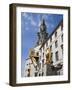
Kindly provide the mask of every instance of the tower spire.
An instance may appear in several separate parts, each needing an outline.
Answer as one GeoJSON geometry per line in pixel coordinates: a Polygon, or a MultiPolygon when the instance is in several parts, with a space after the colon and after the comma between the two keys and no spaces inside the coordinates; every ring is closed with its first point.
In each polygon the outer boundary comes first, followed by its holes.
{"type": "Polygon", "coordinates": [[[37,33],[38,37],[38,40],[37,45],[40,44],[44,43],[47,38],[48,38],[48,34],[46,30],[47,29],[46,25],[45,20],[42,15],[41,18],[40,29],[39,27],[40,31],[40,32],[37,33]]]}

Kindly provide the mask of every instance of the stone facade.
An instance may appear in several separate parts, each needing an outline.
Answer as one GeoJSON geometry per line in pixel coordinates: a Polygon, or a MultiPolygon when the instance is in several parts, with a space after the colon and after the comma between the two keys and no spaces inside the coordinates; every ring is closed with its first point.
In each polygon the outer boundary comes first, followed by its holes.
{"type": "MultiPolygon", "coordinates": [[[[34,49],[33,47],[34,54],[38,54],[38,56],[34,55],[32,57],[32,55],[30,52],[29,58],[28,60],[30,64],[29,64],[28,68],[30,69],[29,73],[29,76],[44,76],[59,75],[63,75],[63,21],[61,21],[52,33],[48,36],[48,34],[46,30],[46,27],[45,20],[43,19],[40,26],[40,32],[38,32],[38,38],[37,45],[34,49]]],[[[28,74],[26,75],[27,77],[28,75],[28,74]]],[[[26,71],[25,73],[27,73],[26,71]]]]}

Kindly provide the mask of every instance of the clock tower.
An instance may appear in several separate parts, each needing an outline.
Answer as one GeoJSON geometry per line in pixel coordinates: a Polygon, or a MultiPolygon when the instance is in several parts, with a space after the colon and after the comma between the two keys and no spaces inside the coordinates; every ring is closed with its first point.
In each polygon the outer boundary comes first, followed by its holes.
{"type": "Polygon", "coordinates": [[[38,40],[37,45],[44,43],[48,37],[47,29],[46,24],[44,19],[42,19],[42,22],[41,20],[39,31],[41,31],[37,33],[38,37],[38,40]]]}

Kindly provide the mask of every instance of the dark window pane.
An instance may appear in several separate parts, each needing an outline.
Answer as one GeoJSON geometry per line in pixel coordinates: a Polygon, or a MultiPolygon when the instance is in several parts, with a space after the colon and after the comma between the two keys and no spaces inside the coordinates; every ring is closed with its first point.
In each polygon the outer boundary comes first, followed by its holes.
{"type": "Polygon", "coordinates": [[[62,52],[62,56],[63,54],[63,43],[61,46],[62,52]]]}
{"type": "Polygon", "coordinates": [[[50,50],[52,50],[52,44],[50,47],[50,50]]]}
{"type": "Polygon", "coordinates": [[[37,53],[37,57],[39,55],[38,51],[37,53]]]}
{"type": "Polygon", "coordinates": [[[58,46],[58,42],[56,40],[55,45],[56,49],[58,46]]]}
{"type": "Polygon", "coordinates": [[[43,71],[42,73],[42,77],[44,75],[43,71]]]}
{"type": "Polygon", "coordinates": [[[48,47],[48,42],[46,42],[46,47],[48,47]]]}
{"type": "Polygon", "coordinates": [[[50,39],[50,42],[52,42],[52,36],[50,39]]]}
{"type": "Polygon", "coordinates": [[[55,37],[57,37],[57,32],[55,32],[55,37]]]}
{"type": "Polygon", "coordinates": [[[62,43],[63,41],[63,35],[62,33],[61,37],[62,43]]]}
{"type": "Polygon", "coordinates": [[[60,60],[59,59],[58,54],[58,50],[55,54],[56,61],[60,60]]]}
{"type": "Polygon", "coordinates": [[[35,78],[37,75],[37,71],[35,74],[35,78]]]}
{"type": "Polygon", "coordinates": [[[51,53],[51,60],[52,62],[53,54],[53,53],[51,53]]]}

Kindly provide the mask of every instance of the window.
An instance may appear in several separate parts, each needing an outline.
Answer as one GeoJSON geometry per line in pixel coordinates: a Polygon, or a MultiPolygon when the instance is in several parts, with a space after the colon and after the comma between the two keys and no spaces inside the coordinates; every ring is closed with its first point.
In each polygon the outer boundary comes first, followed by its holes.
{"type": "Polygon", "coordinates": [[[42,77],[44,74],[44,72],[42,72],[42,77]]]}
{"type": "Polygon", "coordinates": [[[55,45],[56,49],[58,46],[58,42],[56,40],[55,45]]]}
{"type": "Polygon", "coordinates": [[[44,59],[42,59],[42,63],[44,63],[44,59]]]}
{"type": "Polygon", "coordinates": [[[37,76],[37,72],[35,72],[35,78],[37,76]]]}
{"type": "Polygon", "coordinates": [[[39,75],[40,76],[41,76],[40,72],[39,75]]]}
{"type": "Polygon", "coordinates": [[[63,43],[61,46],[62,52],[62,56],[63,54],[63,43]]]}
{"type": "Polygon", "coordinates": [[[37,51],[37,56],[39,56],[39,53],[37,51]]]}
{"type": "Polygon", "coordinates": [[[56,61],[60,60],[59,59],[58,54],[58,50],[55,54],[56,61]]]}
{"type": "Polygon", "coordinates": [[[53,57],[53,53],[51,53],[51,61],[54,61],[52,59],[53,57]]]}
{"type": "Polygon", "coordinates": [[[30,74],[28,72],[27,77],[30,77],[30,74]]]}
{"type": "Polygon", "coordinates": [[[50,39],[50,42],[52,42],[52,36],[50,39]]]}
{"type": "Polygon", "coordinates": [[[63,23],[61,23],[61,32],[63,29],[63,23]]]}
{"type": "Polygon", "coordinates": [[[44,67],[44,59],[42,59],[42,67],[44,67]]]}
{"type": "Polygon", "coordinates": [[[50,47],[50,50],[52,50],[52,44],[50,47]]]}
{"type": "Polygon", "coordinates": [[[57,32],[55,32],[55,37],[57,37],[57,32]]]}
{"type": "Polygon", "coordinates": [[[44,54],[43,52],[43,56],[44,58],[44,54]]]}
{"type": "Polygon", "coordinates": [[[63,43],[63,33],[61,36],[61,40],[63,43]]]}
{"type": "Polygon", "coordinates": [[[30,69],[28,69],[28,73],[27,75],[29,78],[30,74],[30,69]]]}

